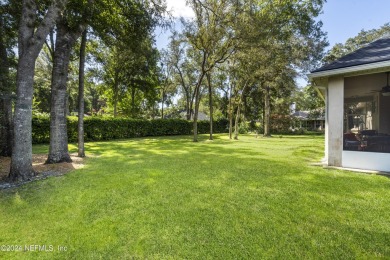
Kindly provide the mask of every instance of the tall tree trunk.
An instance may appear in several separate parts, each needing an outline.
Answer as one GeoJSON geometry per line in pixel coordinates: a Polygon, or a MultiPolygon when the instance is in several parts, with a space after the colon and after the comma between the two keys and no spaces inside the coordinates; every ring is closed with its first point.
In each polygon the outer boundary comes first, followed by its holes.
{"type": "Polygon", "coordinates": [[[244,101],[245,97],[244,93],[245,93],[248,82],[249,81],[245,82],[244,86],[241,93],[237,107],[236,117],[235,124],[235,134],[234,139],[237,140],[238,140],[239,128],[238,130],[240,117],[241,112],[241,108],[242,104],[244,101]]]}
{"type": "Polygon", "coordinates": [[[228,93],[229,95],[228,91],[226,91],[225,96],[227,106],[225,112],[225,118],[228,118],[228,114],[229,108],[228,109],[229,103],[229,98],[228,93]]]}
{"type": "Polygon", "coordinates": [[[200,102],[201,94],[200,96],[201,89],[201,85],[203,81],[204,77],[206,73],[204,69],[205,61],[206,63],[206,58],[202,59],[204,60],[201,74],[196,86],[195,87],[195,92],[194,96],[195,100],[195,109],[193,117],[194,117],[193,122],[193,130],[194,132],[193,141],[196,142],[198,141],[198,130],[197,126],[198,114],[200,102]]]}
{"type": "Polygon", "coordinates": [[[201,86],[197,87],[195,97],[195,108],[193,116],[193,140],[194,142],[198,142],[198,129],[197,127],[198,113],[200,101],[200,87],[201,86]]]}
{"type": "Polygon", "coordinates": [[[191,100],[190,101],[190,102],[189,113],[190,111],[189,115],[189,119],[190,121],[192,117],[193,119],[194,112],[194,108],[193,110],[194,104],[195,92],[192,96],[191,100]]]}
{"type": "Polygon", "coordinates": [[[10,157],[12,153],[12,115],[11,84],[9,80],[9,65],[8,58],[5,41],[3,17],[0,17],[0,156],[10,157]]]}
{"type": "Polygon", "coordinates": [[[178,64],[175,64],[175,67],[178,72],[180,78],[181,84],[182,87],[185,93],[186,103],[185,107],[186,111],[186,118],[187,120],[191,120],[191,114],[192,106],[190,92],[191,94],[190,85],[186,86],[183,74],[178,64]]]}
{"type": "Polygon", "coordinates": [[[133,87],[131,89],[131,113],[133,118],[137,117],[136,116],[136,112],[135,101],[136,88],[134,87],[133,87]]]}
{"type": "Polygon", "coordinates": [[[268,87],[266,87],[265,96],[265,106],[264,111],[265,109],[264,124],[264,135],[265,137],[269,137],[271,136],[270,131],[270,88],[268,87]]]}
{"type": "Polygon", "coordinates": [[[165,118],[164,117],[164,89],[162,89],[162,93],[161,104],[161,119],[165,118]]]}
{"type": "Polygon", "coordinates": [[[242,120],[245,122],[246,121],[247,109],[247,95],[244,95],[242,101],[242,112],[240,112],[242,116],[242,120]]]}
{"type": "Polygon", "coordinates": [[[229,115],[229,139],[232,139],[232,135],[233,121],[233,115],[232,98],[232,94],[233,86],[230,82],[229,104],[229,109],[228,107],[229,115]]]}
{"type": "Polygon", "coordinates": [[[72,162],[68,149],[67,120],[66,116],[69,107],[67,103],[69,97],[67,94],[67,82],[71,51],[78,39],[86,28],[89,19],[91,15],[93,0],[88,0],[88,5],[84,10],[82,17],[82,22],[78,23],[77,26],[70,27],[70,23],[64,14],[57,22],[57,30],[55,48],[54,53],[51,92],[52,93],[51,100],[50,140],[49,153],[46,163],[72,162]]]}
{"type": "Polygon", "coordinates": [[[115,82],[114,91],[114,117],[117,117],[118,113],[117,107],[118,105],[118,87],[116,83],[115,82]]]}
{"type": "Polygon", "coordinates": [[[210,72],[206,74],[208,84],[209,100],[209,105],[210,121],[210,127],[209,140],[213,140],[213,99],[212,94],[211,77],[210,72]]]}
{"type": "Polygon", "coordinates": [[[79,109],[78,116],[78,156],[81,157],[85,157],[84,136],[84,87],[85,65],[85,54],[87,39],[87,29],[85,29],[82,35],[80,48],[79,79],[79,86],[78,105],[79,109]]]}
{"type": "Polygon", "coordinates": [[[186,119],[189,120],[191,119],[191,107],[190,102],[191,104],[191,98],[188,90],[185,91],[186,95],[186,119]]]}
{"type": "Polygon", "coordinates": [[[29,55],[23,55],[19,57],[17,77],[17,97],[15,106],[14,121],[14,134],[11,165],[9,177],[10,181],[20,181],[29,179],[35,175],[32,165],[32,126],[31,122],[32,118],[32,104],[35,63],[35,59],[29,55]]]}
{"type": "Polygon", "coordinates": [[[67,124],[67,81],[71,50],[76,40],[71,39],[67,29],[66,25],[61,22],[57,24],[57,31],[53,65],[51,89],[51,102],[50,125],[50,139],[49,154],[46,163],[51,163],[70,162],[72,161],[69,154],[68,147],[67,124]]]}
{"type": "Polygon", "coordinates": [[[117,76],[115,76],[114,81],[115,79],[114,86],[114,105],[113,103],[114,107],[114,117],[117,117],[117,111],[118,95],[118,83],[117,76]]]}
{"type": "Polygon", "coordinates": [[[238,140],[238,129],[239,123],[240,113],[241,103],[240,101],[237,107],[237,110],[235,124],[235,128],[234,139],[237,140],[238,140]]]}
{"type": "Polygon", "coordinates": [[[23,0],[22,15],[19,27],[19,37],[18,52],[19,56],[17,74],[17,88],[16,92],[17,96],[15,108],[13,124],[14,134],[10,172],[8,177],[12,181],[26,180],[34,176],[34,171],[32,165],[32,126],[31,122],[32,118],[33,86],[34,80],[35,62],[43,46],[45,40],[50,31],[54,26],[57,19],[67,2],[66,0],[53,0],[51,5],[48,9],[42,21],[36,29],[33,25],[37,22],[37,7],[34,0],[23,0]]]}

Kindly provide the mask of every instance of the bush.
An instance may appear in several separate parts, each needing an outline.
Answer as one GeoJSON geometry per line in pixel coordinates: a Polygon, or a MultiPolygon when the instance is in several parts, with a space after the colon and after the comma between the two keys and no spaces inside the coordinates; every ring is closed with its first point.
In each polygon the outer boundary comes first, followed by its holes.
{"type": "Polygon", "coordinates": [[[32,137],[33,143],[44,143],[48,142],[50,133],[50,122],[49,115],[34,115],[32,121],[32,137]]]}
{"type": "MultiPolygon", "coordinates": [[[[154,136],[179,135],[190,135],[193,131],[193,122],[180,119],[167,119],[147,120],[123,118],[99,117],[86,117],[84,120],[85,141],[96,141],[131,138],[137,137],[154,136]]],[[[33,143],[48,143],[50,139],[50,120],[49,116],[34,116],[32,122],[32,135],[33,143]]],[[[72,116],[67,118],[68,142],[77,142],[77,117],[72,116]]],[[[228,120],[225,119],[221,119],[214,122],[213,127],[214,133],[222,133],[228,131],[228,120]]],[[[198,121],[198,134],[209,133],[209,121],[198,121]]]]}
{"type": "Polygon", "coordinates": [[[247,134],[249,132],[249,128],[248,124],[244,121],[245,122],[241,122],[239,125],[239,131],[238,129],[239,134],[247,134]]]}
{"type": "Polygon", "coordinates": [[[271,115],[270,122],[271,120],[270,129],[271,133],[280,134],[289,132],[289,129],[293,123],[294,118],[292,116],[288,115],[271,115]]]}

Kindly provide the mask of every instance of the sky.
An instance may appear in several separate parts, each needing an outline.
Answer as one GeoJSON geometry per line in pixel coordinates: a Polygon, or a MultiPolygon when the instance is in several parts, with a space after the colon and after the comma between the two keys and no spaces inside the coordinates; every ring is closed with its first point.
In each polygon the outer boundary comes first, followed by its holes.
{"type": "Polygon", "coordinates": [[[344,43],[347,39],[356,36],[363,28],[364,30],[377,29],[386,23],[390,22],[390,0],[328,0],[323,9],[323,14],[321,14],[319,18],[323,23],[323,31],[327,32],[329,42],[331,47],[337,43],[344,43]]]}
{"type": "MultiPolygon", "coordinates": [[[[323,13],[317,18],[323,22],[323,31],[327,33],[329,44],[328,50],[337,43],[345,43],[346,39],[356,36],[363,28],[364,30],[377,29],[386,23],[390,22],[390,0],[327,0],[323,7],[323,13]]],[[[168,9],[171,10],[174,17],[181,17],[179,16],[189,17],[193,16],[192,10],[185,5],[185,0],[167,0],[168,9]]],[[[165,48],[168,42],[169,31],[163,33],[159,28],[156,32],[156,44],[159,49],[165,48]]],[[[298,80],[298,85],[303,85],[306,83],[302,79],[298,80]]],[[[179,23],[175,24],[177,28],[179,23]]]]}

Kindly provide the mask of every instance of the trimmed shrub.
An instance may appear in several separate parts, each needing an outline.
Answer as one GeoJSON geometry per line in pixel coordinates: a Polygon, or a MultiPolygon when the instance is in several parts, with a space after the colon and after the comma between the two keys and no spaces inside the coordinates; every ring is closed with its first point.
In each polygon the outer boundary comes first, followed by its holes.
{"type": "MultiPolygon", "coordinates": [[[[101,117],[88,117],[84,119],[85,141],[96,141],[131,138],[137,137],[154,136],[181,135],[188,135],[192,133],[194,122],[180,119],[167,119],[147,120],[123,118],[101,117]]],[[[47,116],[34,116],[32,122],[32,135],[33,143],[48,143],[50,136],[50,118],[47,116]]],[[[72,116],[67,118],[68,142],[77,142],[77,117],[72,116]]],[[[222,133],[228,131],[228,120],[224,119],[219,120],[214,122],[213,127],[214,133],[222,133]]],[[[209,133],[209,121],[198,121],[198,134],[209,133]]]]}
{"type": "Polygon", "coordinates": [[[48,115],[41,115],[37,116],[33,116],[32,123],[32,137],[33,143],[46,143],[49,141],[50,129],[50,120],[48,115]]]}

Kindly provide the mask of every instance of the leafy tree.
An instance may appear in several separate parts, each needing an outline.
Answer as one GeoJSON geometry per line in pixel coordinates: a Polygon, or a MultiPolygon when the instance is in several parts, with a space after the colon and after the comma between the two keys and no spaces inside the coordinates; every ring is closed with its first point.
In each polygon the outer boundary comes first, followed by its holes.
{"type": "Polygon", "coordinates": [[[319,93],[313,86],[310,85],[296,91],[293,96],[293,99],[295,103],[296,110],[301,111],[306,111],[304,110],[310,111],[309,117],[316,118],[323,115],[325,110],[325,103],[322,97],[321,97],[319,93]]]}
{"type": "Polygon", "coordinates": [[[136,117],[140,112],[140,106],[143,99],[156,100],[156,94],[158,83],[158,77],[157,68],[158,54],[156,49],[152,47],[151,40],[147,38],[139,50],[133,50],[126,47],[119,43],[118,46],[112,46],[106,49],[101,61],[102,67],[102,79],[105,84],[103,87],[106,96],[113,107],[114,117],[118,116],[118,106],[120,105],[125,114],[129,116],[136,117]]]}
{"type": "Polygon", "coordinates": [[[246,19],[241,19],[242,23],[238,24],[240,27],[240,37],[243,39],[241,48],[243,53],[255,53],[262,55],[257,57],[263,63],[258,67],[259,85],[264,90],[264,135],[269,137],[270,133],[269,128],[270,122],[271,94],[276,93],[285,92],[286,87],[291,85],[292,80],[296,74],[294,71],[298,68],[305,71],[314,66],[323,52],[323,48],[327,45],[324,35],[321,30],[322,23],[314,20],[321,10],[323,1],[263,1],[260,6],[259,3],[245,6],[243,14],[246,15],[246,19]],[[248,52],[247,49],[255,51],[248,52]]]}
{"type": "Polygon", "coordinates": [[[192,115],[194,98],[193,91],[193,87],[196,83],[196,79],[195,64],[191,60],[190,51],[191,53],[190,47],[186,41],[185,36],[174,31],[170,39],[169,48],[167,52],[167,61],[169,65],[172,69],[172,73],[174,73],[173,80],[176,85],[180,86],[180,91],[184,98],[184,107],[186,112],[186,116],[187,120],[190,120],[192,115]]]}
{"type": "Polygon", "coordinates": [[[51,79],[53,64],[53,58],[51,52],[47,46],[43,46],[42,50],[38,57],[36,61],[36,67],[34,77],[34,99],[39,101],[34,110],[33,113],[50,113],[50,100],[51,96],[50,93],[51,83],[51,79]]]}
{"type": "Polygon", "coordinates": [[[189,3],[195,13],[195,18],[191,21],[185,23],[185,33],[190,44],[197,53],[199,60],[198,77],[197,82],[194,88],[195,105],[193,129],[194,133],[193,141],[196,142],[198,133],[197,127],[197,123],[202,84],[207,73],[211,72],[216,65],[217,64],[225,62],[234,51],[235,43],[234,35],[231,29],[228,25],[231,23],[237,12],[233,3],[227,0],[218,1],[214,0],[193,0],[189,3]]]}
{"type": "MultiPolygon", "coordinates": [[[[148,40],[149,30],[156,24],[155,13],[158,2],[149,3],[147,2],[142,3],[135,1],[99,1],[95,7],[94,0],[88,0],[87,3],[76,1],[70,1],[67,10],[57,24],[56,45],[54,56],[51,110],[51,139],[47,163],[55,163],[65,161],[70,161],[67,145],[66,114],[60,110],[66,107],[66,87],[67,71],[69,60],[71,50],[86,27],[93,10],[98,6],[102,9],[96,9],[97,15],[93,17],[93,21],[91,25],[98,34],[102,35],[103,25],[111,25],[112,27],[108,35],[103,36],[106,41],[116,45],[121,42],[123,47],[132,42],[137,42],[130,45],[134,47],[144,47],[139,42],[145,42],[148,40]],[[133,41],[137,37],[139,41],[133,41]],[[61,62],[57,62],[57,56],[61,62]]],[[[136,89],[137,83],[143,80],[132,78],[132,115],[135,111],[135,104],[134,100],[136,89]]],[[[114,112],[116,116],[116,106],[114,112]]]]}
{"type": "Polygon", "coordinates": [[[171,103],[171,99],[176,93],[177,88],[176,87],[174,83],[173,73],[174,69],[170,60],[170,58],[169,54],[167,50],[162,50],[161,52],[160,75],[161,79],[160,80],[160,84],[159,89],[161,93],[161,118],[164,118],[164,104],[167,104],[168,107],[171,103]]]}

